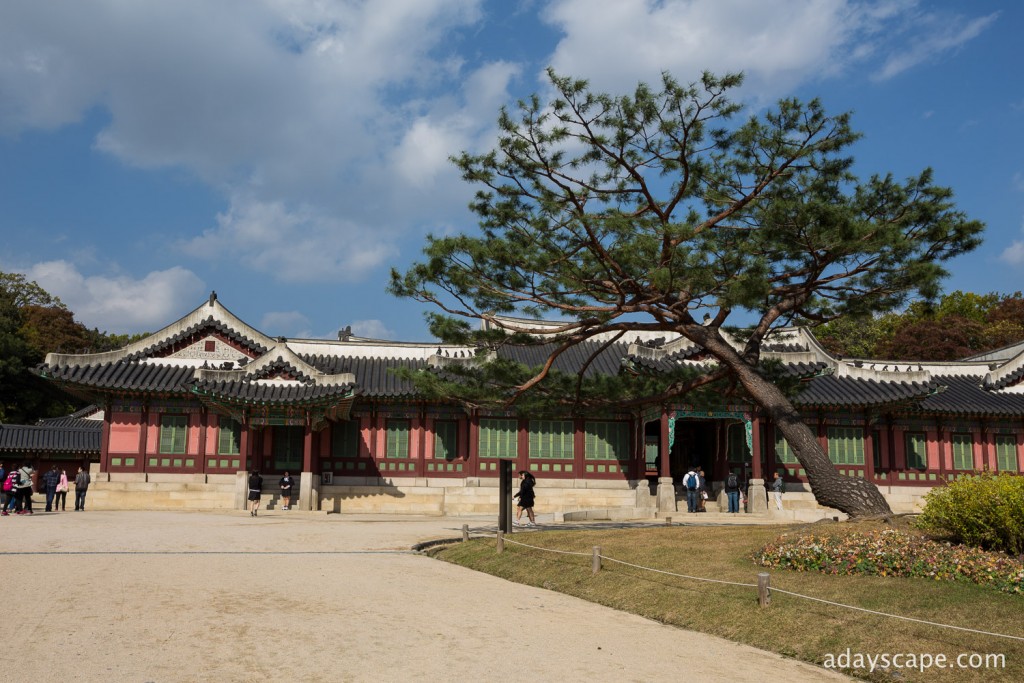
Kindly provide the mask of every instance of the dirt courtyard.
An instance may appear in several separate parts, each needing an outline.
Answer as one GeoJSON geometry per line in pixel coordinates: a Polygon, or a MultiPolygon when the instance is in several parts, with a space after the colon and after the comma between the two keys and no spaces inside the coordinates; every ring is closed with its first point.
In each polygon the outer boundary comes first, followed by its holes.
{"type": "Polygon", "coordinates": [[[847,680],[829,672],[720,639],[677,629],[546,590],[519,585],[412,553],[413,544],[431,539],[460,537],[463,523],[474,529],[493,528],[493,519],[335,515],[284,511],[267,512],[254,519],[246,512],[89,512],[44,513],[0,519],[0,563],[5,581],[7,681],[397,681],[500,680],[679,681],[687,671],[701,680],[760,680],[766,676],[791,681],[847,680]]]}

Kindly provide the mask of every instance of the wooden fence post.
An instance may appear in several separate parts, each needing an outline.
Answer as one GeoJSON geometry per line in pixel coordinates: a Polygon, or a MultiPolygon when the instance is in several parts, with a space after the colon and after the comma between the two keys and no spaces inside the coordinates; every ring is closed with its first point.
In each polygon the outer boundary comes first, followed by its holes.
{"type": "Polygon", "coordinates": [[[770,603],[771,599],[770,590],[770,573],[763,572],[758,574],[758,593],[759,605],[762,607],[767,607],[770,603]]]}
{"type": "Polygon", "coordinates": [[[504,549],[504,532],[498,530],[497,535],[497,553],[503,553],[504,549]]]}
{"type": "Polygon", "coordinates": [[[593,546],[592,565],[592,573],[597,574],[601,568],[601,546],[593,546]]]}
{"type": "Polygon", "coordinates": [[[467,542],[469,539],[469,527],[467,523],[462,526],[462,538],[463,542],[467,542]]]}

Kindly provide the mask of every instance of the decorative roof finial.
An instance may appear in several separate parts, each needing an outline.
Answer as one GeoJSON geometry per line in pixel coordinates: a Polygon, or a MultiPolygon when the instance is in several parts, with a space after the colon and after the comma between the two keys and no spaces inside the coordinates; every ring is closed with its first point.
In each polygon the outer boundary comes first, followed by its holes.
{"type": "Polygon", "coordinates": [[[217,300],[217,296],[216,292],[212,290],[210,294],[209,301],[209,306],[213,306],[215,301],[217,300]]]}

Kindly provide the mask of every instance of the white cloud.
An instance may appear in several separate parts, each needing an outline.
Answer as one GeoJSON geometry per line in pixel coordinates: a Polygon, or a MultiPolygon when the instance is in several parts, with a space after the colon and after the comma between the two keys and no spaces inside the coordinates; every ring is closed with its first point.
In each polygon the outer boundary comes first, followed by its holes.
{"type": "Polygon", "coordinates": [[[220,259],[227,255],[254,270],[287,282],[355,281],[386,262],[397,253],[389,241],[388,231],[380,226],[362,225],[328,215],[309,205],[290,208],[281,201],[263,202],[250,198],[236,196],[229,211],[218,216],[216,227],[180,246],[186,254],[201,258],[220,259]]]}
{"type": "Polygon", "coordinates": [[[886,80],[918,65],[932,60],[942,54],[959,48],[979,35],[995,21],[999,12],[970,20],[957,16],[943,16],[935,14],[927,14],[917,17],[915,22],[917,31],[910,38],[907,47],[893,51],[874,77],[878,80],[886,80]]]}
{"type": "Polygon", "coordinates": [[[1003,250],[998,259],[1010,265],[1017,266],[1024,265],[1024,241],[1013,241],[1011,245],[1003,250]]]}
{"type": "Polygon", "coordinates": [[[139,279],[124,275],[105,276],[101,275],[85,276],[72,263],[57,260],[35,264],[25,270],[26,277],[60,298],[84,325],[113,333],[154,331],[185,314],[202,295],[205,288],[204,283],[191,271],[178,267],[152,272],[139,279]]]}
{"type": "Polygon", "coordinates": [[[281,311],[277,312],[269,312],[263,315],[259,329],[266,334],[274,337],[279,336],[310,337],[309,330],[310,321],[305,315],[298,311],[281,311]]]}
{"type": "Polygon", "coordinates": [[[889,78],[906,69],[959,46],[977,36],[995,20],[995,14],[975,19],[920,12],[916,0],[758,0],[700,0],[682,1],[618,0],[595,7],[593,0],[554,0],[542,16],[565,33],[549,62],[561,74],[588,78],[598,89],[615,92],[633,87],[638,79],[655,84],[666,70],[684,82],[696,79],[704,69],[714,72],[743,71],[746,75],[745,92],[762,101],[785,95],[800,83],[841,75],[853,65],[883,60],[876,77],[889,78]]]}
{"type": "Polygon", "coordinates": [[[392,339],[394,334],[382,321],[375,319],[357,320],[351,324],[352,333],[354,336],[375,339],[392,339]]]}

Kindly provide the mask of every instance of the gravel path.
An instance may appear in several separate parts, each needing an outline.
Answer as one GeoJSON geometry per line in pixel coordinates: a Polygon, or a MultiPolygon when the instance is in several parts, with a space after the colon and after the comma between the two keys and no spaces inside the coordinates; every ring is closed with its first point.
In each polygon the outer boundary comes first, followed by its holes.
{"type": "Polygon", "coordinates": [[[272,510],[254,519],[245,512],[217,513],[87,511],[0,518],[0,561],[6,581],[6,650],[21,667],[8,680],[61,681],[482,681],[524,679],[531,681],[755,681],[767,677],[794,682],[848,679],[827,671],[721,639],[668,626],[546,590],[516,584],[410,552],[416,542],[461,536],[462,524],[487,526],[487,519],[350,516],[272,510]]]}

